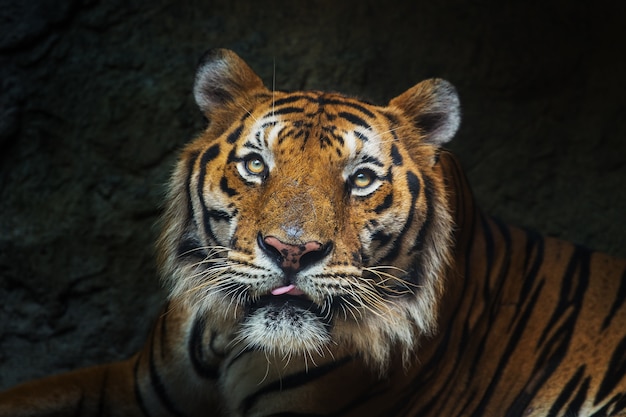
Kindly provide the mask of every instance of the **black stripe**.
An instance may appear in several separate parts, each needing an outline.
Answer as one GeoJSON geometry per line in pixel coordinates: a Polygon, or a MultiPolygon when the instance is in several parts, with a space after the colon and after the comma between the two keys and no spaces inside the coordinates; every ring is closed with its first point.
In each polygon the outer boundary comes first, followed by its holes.
{"type": "Polygon", "coordinates": [[[337,105],[350,107],[360,112],[370,118],[374,118],[376,116],[371,111],[359,103],[347,99],[342,99],[334,98],[330,99],[322,95],[317,96],[297,95],[292,95],[275,101],[273,106],[278,107],[285,104],[289,104],[301,100],[317,104],[320,106],[329,105],[337,105]]]}
{"type": "Polygon", "coordinates": [[[160,337],[159,339],[160,343],[159,347],[160,353],[160,359],[164,361],[166,360],[166,352],[168,352],[167,341],[168,337],[167,318],[168,313],[169,315],[170,303],[169,299],[168,301],[162,310],[162,312],[159,318],[160,322],[160,337]]]}
{"type": "Polygon", "coordinates": [[[276,136],[278,139],[278,145],[282,145],[284,141],[289,138],[290,128],[289,126],[282,126],[278,132],[277,131],[276,136]]]}
{"type": "Polygon", "coordinates": [[[610,311],[603,321],[602,330],[604,330],[609,327],[610,324],[617,311],[623,306],[626,301],[626,268],[622,274],[620,282],[620,286],[617,293],[612,305],[610,311]]]}
{"type": "Polygon", "coordinates": [[[536,281],[540,269],[544,261],[545,241],[543,237],[534,232],[529,230],[525,230],[526,238],[524,265],[524,271],[523,282],[516,308],[516,311],[512,318],[511,325],[516,321],[519,315],[521,306],[525,303],[536,281]],[[532,258],[532,265],[530,263],[532,258]]]}
{"type": "MultiPolygon", "coordinates": [[[[427,176],[423,176],[424,186],[424,190],[426,205],[425,219],[413,244],[410,252],[422,252],[423,250],[426,238],[426,234],[430,231],[433,219],[434,207],[434,194],[435,196],[433,181],[427,176]]],[[[419,180],[416,176],[409,185],[412,195],[415,195],[414,205],[421,188],[419,180]]]]}
{"type": "Polygon", "coordinates": [[[403,162],[403,159],[395,143],[391,145],[391,151],[392,161],[395,166],[402,166],[403,162]]]}
{"type": "MultiPolygon", "coordinates": [[[[621,393],[623,394],[618,394],[615,399],[616,403],[612,411],[614,413],[618,413],[622,411],[626,410],[626,393],[621,393]]],[[[600,415],[599,415],[596,417],[604,417],[600,415]]]]}
{"type": "Polygon", "coordinates": [[[358,116],[352,113],[346,112],[339,112],[339,116],[352,123],[353,124],[357,125],[366,129],[370,131],[371,127],[365,120],[358,116]]]}
{"type": "Polygon", "coordinates": [[[330,137],[332,137],[339,145],[339,146],[343,147],[345,143],[344,139],[342,136],[341,132],[337,132],[338,129],[334,126],[328,127],[329,126],[324,126],[323,125],[322,130],[328,132],[330,137]]]}
{"type": "Polygon", "coordinates": [[[243,124],[244,124],[247,119],[251,117],[252,117],[252,113],[248,111],[246,111],[242,116],[240,119],[240,123],[243,124]]]}
{"type": "Polygon", "coordinates": [[[153,331],[151,341],[150,340],[151,346],[148,359],[149,365],[149,374],[152,388],[154,389],[155,393],[159,398],[164,408],[173,415],[182,417],[183,413],[178,409],[170,397],[160,376],[157,367],[154,356],[154,348],[156,345],[156,331],[153,331]]]}
{"type": "MultiPolygon", "coordinates": [[[[306,121],[300,120],[296,120],[291,123],[295,128],[306,129],[310,129],[314,127],[314,123],[306,121]]],[[[323,125],[322,129],[324,129],[325,128],[323,125]]],[[[327,126],[326,129],[324,130],[328,130],[327,126]]]]}
{"type": "Polygon", "coordinates": [[[603,401],[617,386],[626,376],[626,337],[624,337],[615,348],[612,356],[599,388],[595,397],[594,404],[597,404],[603,401]]]}
{"type": "MultiPolygon", "coordinates": [[[[498,318],[501,297],[500,290],[502,283],[506,282],[506,277],[509,270],[512,251],[511,250],[511,239],[509,227],[503,223],[494,218],[490,218],[490,223],[481,211],[480,216],[480,222],[482,233],[485,239],[486,270],[484,278],[482,279],[483,287],[482,296],[487,306],[491,306],[487,319],[488,321],[487,326],[488,330],[498,318]],[[491,226],[492,224],[496,225],[501,236],[497,241],[498,254],[502,254],[503,257],[500,269],[496,272],[494,269],[494,261],[496,242],[491,226]],[[492,290],[490,287],[491,282],[496,283],[496,287],[492,290]]],[[[484,332],[479,341],[475,358],[471,361],[470,374],[475,374],[479,365],[487,344],[487,339],[491,337],[490,332],[484,332]]]]}
{"type": "Polygon", "coordinates": [[[200,260],[205,259],[208,253],[205,249],[201,248],[199,241],[194,237],[182,235],[177,247],[177,255],[179,259],[184,259],[195,258],[200,260]]]}
{"type": "Polygon", "coordinates": [[[300,100],[304,100],[312,102],[314,101],[311,97],[304,95],[291,95],[274,101],[273,104],[274,107],[278,107],[283,105],[285,104],[289,104],[300,100]]]}
{"type": "Polygon", "coordinates": [[[578,416],[581,408],[585,401],[588,395],[589,388],[591,377],[587,377],[584,381],[580,387],[578,392],[572,401],[569,405],[566,411],[565,415],[569,416],[571,415],[578,416]]]}
{"type": "Polygon", "coordinates": [[[230,187],[229,187],[227,179],[223,176],[220,181],[220,187],[221,191],[228,195],[230,197],[232,197],[238,195],[238,192],[234,189],[230,187]]]}
{"type": "Polygon", "coordinates": [[[492,272],[494,260],[494,250],[495,246],[493,234],[491,230],[490,225],[487,221],[484,214],[481,211],[480,216],[481,228],[485,243],[485,249],[484,254],[486,266],[485,269],[485,275],[482,280],[483,284],[483,300],[491,300],[491,295],[489,286],[490,282],[489,276],[492,272]]]}
{"type": "Polygon", "coordinates": [[[218,243],[216,239],[210,226],[210,215],[209,211],[204,202],[203,193],[203,186],[206,176],[207,164],[204,163],[205,157],[208,159],[209,158],[206,154],[202,156],[199,169],[200,169],[197,186],[196,193],[202,208],[203,225],[205,234],[209,236],[213,242],[210,243],[218,243]]]}
{"type": "MultiPolygon", "coordinates": [[[[200,170],[198,178],[197,190],[196,190],[198,198],[202,208],[202,212],[204,231],[212,241],[211,243],[220,243],[214,233],[210,224],[210,220],[213,219],[220,221],[231,221],[233,216],[226,212],[218,210],[209,210],[205,203],[203,196],[203,186],[207,173],[207,162],[214,158],[219,151],[219,147],[215,149],[216,144],[210,148],[202,155],[200,163],[200,170]]],[[[233,157],[232,150],[229,157],[233,157]]]]}
{"type": "MultiPolygon", "coordinates": [[[[490,383],[481,400],[472,414],[472,417],[477,417],[485,415],[485,411],[492,397],[496,391],[496,388],[500,387],[500,380],[503,376],[506,364],[519,344],[526,327],[530,322],[530,317],[535,309],[538,299],[543,287],[543,280],[537,287],[529,299],[516,325],[507,342],[505,350],[499,360],[496,368],[496,372],[492,378],[490,383]]],[[[522,393],[514,401],[505,416],[515,416],[519,415],[526,409],[529,399],[522,393]]]]}
{"type": "Polygon", "coordinates": [[[590,252],[586,249],[576,245],[574,251],[571,256],[564,275],[561,279],[561,290],[559,300],[554,311],[539,340],[538,345],[542,345],[546,340],[547,336],[555,325],[562,321],[564,315],[571,315],[566,321],[573,327],[575,319],[582,308],[583,297],[588,286],[590,267],[590,252]],[[578,283],[577,287],[572,287],[573,283],[578,283]],[[570,307],[575,307],[574,311],[570,307]],[[575,280],[576,274],[578,279],[575,280]]]}
{"type": "Polygon", "coordinates": [[[236,156],[236,152],[234,148],[232,148],[229,153],[227,159],[227,163],[234,163],[243,161],[243,158],[240,158],[236,156]]]}
{"type": "MultiPolygon", "coordinates": [[[[512,240],[510,231],[510,227],[497,218],[491,217],[492,223],[495,224],[500,235],[499,239],[493,241],[497,242],[498,252],[500,256],[500,267],[498,271],[493,271],[493,265],[489,268],[490,272],[487,278],[487,288],[490,282],[494,282],[495,286],[491,292],[487,291],[488,296],[487,300],[501,299],[501,291],[504,284],[509,273],[512,258],[513,258],[512,240]]],[[[500,303],[491,303],[492,307],[490,312],[488,328],[498,319],[500,303]]],[[[495,248],[491,248],[495,253],[495,248]]]]}
{"type": "Polygon", "coordinates": [[[377,241],[381,247],[385,246],[386,244],[390,242],[393,236],[389,234],[387,234],[384,230],[380,230],[376,232],[371,236],[371,237],[373,241],[377,241]]]}
{"type": "MultiPolygon", "coordinates": [[[[365,164],[365,163],[369,163],[380,167],[384,167],[384,164],[377,158],[373,156],[365,156],[361,158],[359,162],[365,164]]],[[[343,139],[341,142],[343,146],[343,139]]]]}
{"type": "Polygon", "coordinates": [[[265,115],[264,118],[267,118],[272,116],[273,115],[284,115],[296,113],[303,113],[305,109],[298,107],[284,107],[282,108],[274,109],[273,111],[265,115]]]}
{"type": "Polygon", "coordinates": [[[380,214],[388,209],[392,206],[393,202],[393,192],[390,192],[384,199],[384,201],[378,206],[374,209],[375,214],[380,214]]]}
{"type": "MultiPolygon", "coordinates": [[[[393,264],[392,262],[399,254],[405,242],[403,241],[410,228],[413,223],[415,215],[415,205],[419,195],[421,187],[419,179],[416,174],[408,170],[406,174],[407,187],[411,196],[410,211],[401,231],[395,239],[395,245],[391,251],[378,263],[383,264],[393,264]]],[[[415,283],[421,279],[421,269],[415,277],[407,277],[415,283]]],[[[416,266],[419,268],[422,266],[416,266]]]]}
{"type": "Polygon", "coordinates": [[[500,283],[504,282],[509,270],[513,253],[512,248],[512,241],[510,231],[510,227],[497,218],[492,218],[492,220],[496,225],[504,242],[504,246],[501,245],[499,240],[499,245],[504,257],[498,276],[495,280],[496,282],[500,283]]]}
{"type": "Polygon", "coordinates": [[[240,137],[243,130],[243,125],[241,125],[227,136],[227,143],[232,144],[236,142],[240,137]]]}
{"type": "Polygon", "coordinates": [[[611,398],[603,407],[592,414],[588,417],[606,417],[610,415],[613,416],[618,415],[619,412],[626,409],[626,394],[620,393],[611,398]]]}
{"type": "Polygon", "coordinates": [[[206,327],[206,321],[201,317],[196,317],[192,329],[191,335],[188,342],[188,353],[193,367],[196,373],[202,378],[214,380],[219,377],[219,373],[218,368],[210,365],[204,356],[203,344],[204,334],[206,327]]]}
{"type": "Polygon", "coordinates": [[[369,140],[370,140],[368,136],[361,132],[355,131],[353,131],[354,136],[363,142],[369,142],[369,140]]]}
{"type": "Polygon", "coordinates": [[[246,142],[243,146],[246,148],[252,149],[260,152],[261,150],[262,152],[262,142],[260,139],[260,130],[255,136],[256,141],[257,139],[257,144],[249,143],[251,142],[246,142]]]}
{"type": "MultiPolygon", "coordinates": [[[[421,188],[421,184],[419,178],[414,172],[408,171],[407,174],[407,187],[410,192],[411,196],[411,206],[413,207],[419,196],[421,188]]],[[[432,183],[431,186],[432,188],[432,183]]]]}
{"type": "Polygon", "coordinates": [[[279,391],[283,393],[286,391],[297,388],[301,386],[313,383],[317,379],[321,378],[330,373],[342,367],[352,361],[352,357],[344,357],[338,361],[332,362],[325,365],[307,369],[286,377],[281,378],[265,386],[259,390],[247,396],[240,405],[241,415],[247,415],[248,413],[263,396],[270,393],[279,391]]]}
{"type": "MultiPolygon", "coordinates": [[[[187,222],[186,229],[188,230],[192,229],[192,223],[195,222],[193,214],[193,208],[191,194],[191,181],[195,164],[199,156],[199,152],[190,153],[187,165],[187,176],[185,185],[185,189],[187,204],[187,222]]],[[[203,253],[198,253],[197,249],[200,245],[195,237],[182,235],[177,248],[177,255],[180,257],[197,257],[204,258],[203,253]]],[[[214,147],[217,146],[217,153],[219,153],[219,148],[216,144],[214,147]]],[[[212,149],[210,148],[207,152],[212,149]]]]}
{"type": "Polygon", "coordinates": [[[556,417],[558,413],[565,405],[569,399],[572,395],[574,391],[579,385],[585,372],[585,366],[581,365],[577,370],[573,377],[565,384],[556,400],[554,402],[548,413],[547,417],[556,417]]]}
{"type": "Polygon", "coordinates": [[[324,100],[324,104],[335,105],[340,105],[350,107],[360,112],[370,118],[375,118],[375,114],[366,108],[356,102],[339,100],[331,99],[333,100],[324,100]]]}
{"type": "MultiPolygon", "coordinates": [[[[514,404],[517,410],[523,410],[559,366],[565,356],[570,345],[576,322],[582,306],[583,297],[588,285],[590,252],[580,247],[576,246],[564,275],[561,279],[562,286],[559,301],[548,324],[545,328],[538,342],[537,348],[541,350],[532,372],[535,376],[532,389],[523,395],[529,398],[521,403],[522,395],[520,395],[514,404]],[[556,323],[562,323],[562,325],[555,329],[556,323]],[[549,333],[554,334],[548,338],[549,333]],[[575,282],[577,286],[572,287],[575,282]]],[[[584,389],[586,393],[585,383],[569,407],[576,407],[579,396],[584,389]]],[[[512,416],[517,414],[511,413],[512,416]]]]}
{"type": "Polygon", "coordinates": [[[207,209],[209,218],[219,221],[231,221],[234,216],[227,212],[220,210],[209,210],[207,209]]]}

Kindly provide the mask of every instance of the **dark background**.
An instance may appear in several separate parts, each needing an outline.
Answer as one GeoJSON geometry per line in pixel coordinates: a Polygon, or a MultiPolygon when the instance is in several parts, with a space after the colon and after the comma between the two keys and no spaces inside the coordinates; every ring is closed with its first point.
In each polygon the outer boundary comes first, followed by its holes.
{"type": "Polygon", "coordinates": [[[422,79],[434,76],[446,78],[458,87],[463,107],[463,127],[450,147],[460,155],[482,207],[507,221],[572,240],[622,257],[626,256],[626,111],[625,100],[626,2],[460,0],[380,1],[357,0],[195,1],[0,0],[0,387],[56,371],[127,356],[143,342],[148,326],[165,297],[155,272],[153,246],[163,190],[179,148],[203,126],[190,94],[197,60],[208,47],[229,47],[240,53],[271,87],[274,63],[277,89],[330,89],[365,97],[382,104],[422,79]]]}

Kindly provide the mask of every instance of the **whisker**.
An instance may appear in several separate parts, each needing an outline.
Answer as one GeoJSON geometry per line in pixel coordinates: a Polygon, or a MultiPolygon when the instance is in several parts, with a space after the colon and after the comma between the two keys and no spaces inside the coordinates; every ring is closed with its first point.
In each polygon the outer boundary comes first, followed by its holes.
{"type": "Polygon", "coordinates": [[[275,94],[276,74],[276,59],[274,56],[273,63],[273,69],[272,88],[272,118],[274,117],[275,101],[275,94]]]}
{"type": "Polygon", "coordinates": [[[197,251],[206,251],[208,252],[208,256],[206,257],[210,257],[216,253],[227,252],[231,249],[226,247],[220,246],[200,246],[195,248],[187,250],[179,255],[181,257],[185,256],[197,251]]]}
{"type": "Polygon", "coordinates": [[[258,122],[258,119],[247,109],[240,103],[238,103],[239,107],[243,109],[255,122],[258,122]]]}
{"type": "Polygon", "coordinates": [[[372,270],[387,269],[395,270],[400,272],[404,274],[406,274],[409,272],[405,270],[391,265],[377,265],[379,266],[365,267],[364,269],[372,270]]]}

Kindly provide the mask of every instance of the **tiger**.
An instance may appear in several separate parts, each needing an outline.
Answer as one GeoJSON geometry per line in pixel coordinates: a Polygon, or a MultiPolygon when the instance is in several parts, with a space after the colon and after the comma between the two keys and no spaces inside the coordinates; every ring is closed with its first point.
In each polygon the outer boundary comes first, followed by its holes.
{"type": "Polygon", "coordinates": [[[157,245],[159,272],[170,295],[143,348],[127,360],[90,367],[25,383],[0,394],[0,416],[222,417],[301,416],[444,416],[449,417],[626,416],[626,262],[575,244],[503,223],[479,210],[458,158],[445,148],[460,127],[460,98],[451,83],[438,78],[422,81],[382,106],[336,92],[270,90],[244,60],[228,49],[212,49],[202,57],[196,73],[192,96],[208,122],[205,130],[183,148],[170,180],[157,245]]]}

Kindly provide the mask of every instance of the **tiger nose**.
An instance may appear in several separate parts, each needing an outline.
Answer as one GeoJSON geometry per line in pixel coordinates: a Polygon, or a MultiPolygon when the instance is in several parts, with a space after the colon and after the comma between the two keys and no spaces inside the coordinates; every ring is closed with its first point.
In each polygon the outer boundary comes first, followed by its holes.
{"type": "Polygon", "coordinates": [[[295,245],[283,242],[273,236],[268,236],[264,238],[259,234],[257,240],[259,247],[275,262],[285,271],[298,271],[314,264],[323,259],[330,252],[331,244],[324,245],[316,241],[310,241],[299,245],[295,245]]]}

